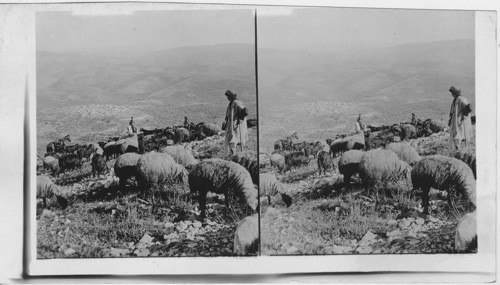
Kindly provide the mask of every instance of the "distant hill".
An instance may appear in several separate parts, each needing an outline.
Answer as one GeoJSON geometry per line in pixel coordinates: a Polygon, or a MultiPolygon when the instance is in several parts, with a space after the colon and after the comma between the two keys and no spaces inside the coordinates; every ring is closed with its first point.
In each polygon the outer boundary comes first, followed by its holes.
{"type": "Polygon", "coordinates": [[[475,53],[473,40],[455,40],[448,41],[410,44],[393,47],[363,51],[355,51],[345,54],[311,53],[296,51],[283,51],[268,49],[259,49],[259,111],[261,127],[261,141],[269,147],[275,139],[279,138],[278,133],[290,134],[306,125],[306,121],[317,122],[304,129],[303,136],[310,137],[324,134],[325,125],[338,131],[351,129],[359,112],[368,124],[384,124],[410,120],[412,112],[421,118],[447,119],[452,97],[448,91],[451,85],[457,86],[475,107],[475,53]],[[353,108],[348,112],[331,107],[331,114],[318,115],[314,111],[306,118],[301,116],[287,127],[279,122],[288,122],[287,118],[298,104],[312,104],[316,102],[343,102],[352,104],[353,108]],[[265,125],[267,118],[273,118],[275,125],[265,125]],[[283,118],[279,119],[276,110],[279,105],[283,118]]]}
{"type": "Polygon", "coordinates": [[[139,127],[164,127],[182,123],[185,115],[193,122],[222,122],[228,102],[224,94],[227,89],[235,91],[248,108],[251,117],[256,117],[256,98],[254,46],[243,44],[226,44],[220,45],[187,47],[155,52],[147,55],[130,57],[120,57],[98,56],[70,53],[59,54],[37,50],[37,113],[39,150],[43,149],[48,141],[69,134],[78,139],[105,137],[111,135],[122,134],[130,117],[134,116],[139,127]]]}

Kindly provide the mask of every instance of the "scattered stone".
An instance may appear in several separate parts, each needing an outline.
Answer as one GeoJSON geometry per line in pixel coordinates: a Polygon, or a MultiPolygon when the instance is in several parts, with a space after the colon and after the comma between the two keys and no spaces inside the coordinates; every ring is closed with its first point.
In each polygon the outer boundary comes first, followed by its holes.
{"type": "Polygon", "coordinates": [[[397,221],[393,219],[391,219],[387,221],[387,224],[390,225],[396,225],[397,223],[397,221]]]}
{"type": "Polygon", "coordinates": [[[325,248],[326,255],[327,254],[344,254],[348,253],[352,251],[352,248],[347,246],[339,246],[335,245],[333,246],[329,246],[325,248]]]}
{"type": "Polygon", "coordinates": [[[77,252],[73,249],[71,248],[68,249],[64,252],[65,256],[69,256],[77,252]]]}
{"type": "Polygon", "coordinates": [[[364,247],[359,247],[357,248],[357,252],[361,254],[367,254],[372,253],[373,249],[371,246],[362,246],[364,247]]]}
{"type": "Polygon", "coordinates": [[[362,239],[361,241],[364,242],[362,241],[366,242],[370,242],[376,240],[376,235],[374,234],[370,231],[368,231],[362,239]]]}
{"type": "Polygon", "coordinates": [[[193,227],[196,228],[201,228],[202,227],[202,223],[198,221],[196,221],[193,223],[193,227]]]}
{"type": "Polygon", "coordinates": [[[145,257],[149,256],[150,252],[149,250],[144,248],[139,248],[141,249],[136,249],[134,252],[135,255],[139,257],[145,257]]]}
{"type": "Polygon", "coordinates": [[[293,246],[290,247],[286,250],[287,255],[288,254],[294,254],[298,252],[300,250],[295,247],[293,246]]]}
{"type": "Polygon", "coordinates": [[[109,251],[110,256],[114,257],[118,257],[125,256],[129,253],[129,250],[127,249],[120,249],[111,247],[110,252],[109,251]]]}
{"type": "Polygon", "coordinates": [[[149,244],[147,243],[152,243],[154,239],[154,238],[150,236],[147,234],[145,234],[141,239],[139,242],[140,243],[149,244]]]}

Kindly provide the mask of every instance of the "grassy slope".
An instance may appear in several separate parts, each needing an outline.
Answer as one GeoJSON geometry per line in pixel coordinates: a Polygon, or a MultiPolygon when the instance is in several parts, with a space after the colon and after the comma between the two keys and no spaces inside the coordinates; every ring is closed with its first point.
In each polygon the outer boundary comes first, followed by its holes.
{"type": "MultiPolygon", "coordinates": [[[[294,194],[294,203],[290,208],[277,204],[264,213],[261,223],[262,251],[266,255],[311,254],[360,254],[383,253],[452,253],[454,246],[454,237],[456,225],[463,212],[457,204],[449,210],[446,200],[446,192],[431,190],[431,215],[427,217],[422,216],[421,202],[418,193],[411,195],[411,185],[402,183],[382,186],[385,190],[396,194],[392,197],[384,195],[375,209],[372,189],[364,189],[357,175],[351,179],[352,189],[344,189],[342,176],[336,171],[320,177],[317,174],[316,160],[312,160],[308,166],[293,170],[278,177],[288,191],[294,194]],[[370,233],[376,234],[374,238],[370,240],[370,233]]],[[[449,155],[453,152],[449,149],[447,133],[441,135],[412,142],[421,154],[437,154],[449,155]]]]}
{"type": "MultiPolygon", "coordinates": [[[[166,195],[143,193],[132,185],[122,188],[117,185],[117,180],[111,173],[102,178],[93,179],[89,176],[91,167],[87,164],[81,170],[66,174],[59,182],[65,184],[62,188],[64,192],[73,194],[73,203],[66,209],[61,211],[54,198],[49,202],[50,210],[43,211],[39,202],[37,209],[37,258],[98,257],[173,256],[208,256],[233,255],[233,238],[236,222],[249,214],[245,208],[234,203],[234,209],[225,217],[224,195],[210,195],[207,204],[208,223],[203,225],[196,222],[199,212],[196,198],[189,195],[189,189],[179,184],[166,185],[166,195]],[[145,235],[152,237],[154,241],[140,242],[145,235]],[[81,176],[76,182],[72,177],[81,176]]],[[[227,158],[228,154],[223,149],[223,137],[219,138],[209,138],[195,148],[195,152],[205,157],[227,158]]],[[[249,129],[249,142],[244,151],[256,154],[256,129],[249,129]]]]}

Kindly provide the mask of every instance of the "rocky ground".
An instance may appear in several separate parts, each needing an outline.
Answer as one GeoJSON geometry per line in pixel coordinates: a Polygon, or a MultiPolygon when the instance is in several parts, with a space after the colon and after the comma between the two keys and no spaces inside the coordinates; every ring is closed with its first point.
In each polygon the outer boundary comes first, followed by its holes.
{"type": "MultiPolygon", "coordinates": [[[[168,195],[159,197],[144,195],[133,186],[121,188],[113,172],[114,160],[108,161],[109,171],[106,175],[94,178],[90,176],[90,166],[87,162],[81,169],[63,175],[54,181],[70,199],[70,206],[64,210],[59,207],[55,198],[47,202],[50,209],[43,209],[40,200],[37,206],[37,258],[124,257],[168,256],[224,256],[233,255],[233,240],[236,223],[247,214],[237,207],[228,213],[225,208],[223,195],[209,194],[207,201],[207,219],[203,224],[199,220],[199,212],[197,199],[189,194],[189,189],[184,185],[169,185],[168,195]]],[[[193,150],[195,157],[202,159],[212,157],[226,158],[227,154],[222,150],[223,136],[214,136],[201,141],[189,143],[186,147],[193,150]]],[[[244,151],[256,153],[256,129],[250,129],[250,142],[244,151]]]]}
{"type": "MultiPolygon", "coordinates": [[[[397,185],[394,189],[401,189],[392,197],[387,197],[376,203],[362,186],[359,177],[353,177],[352,189],[344,189],[343,178],[337,171],[318,176],[316,160],[312,160],[308,166],[293,170],[282,175],[277,172],[277,177],[294,198],[294,204],[289,208],[279,203],[268,208],[262,216],[261,225],[262,251],[264,255],[315,254],[384,254],[393,253],[397,254],[416,253],[454,253],[455,231],[459,219],[465,213],[458,207],[454,206],[450,209],[446,201],[447,192],[431,189],[430,215],[424,215],[419,194],[412,195],[411,185],[397,185]]],[[[409,141],[421,155],[440,154],[446,155],[450,153],[447,142],[448,134],[443,132],[426,138],[421,138],[409,141]]]]}

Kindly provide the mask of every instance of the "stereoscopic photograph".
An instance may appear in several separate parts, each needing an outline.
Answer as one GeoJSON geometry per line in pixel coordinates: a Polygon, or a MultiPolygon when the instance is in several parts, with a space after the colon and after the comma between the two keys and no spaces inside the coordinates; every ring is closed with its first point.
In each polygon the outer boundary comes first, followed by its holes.
{"type": "Polygon", "coordinates": [[[36,12],[36,147],[37,153],[36,202],[36,259],[83,258],[216,256],[255,255],[258,251],[258,221],[257,112],[255,54],[255,18],[253,9],[228,10],[202,9],[127,11],[117,6],[116,13],[107,14],[95,9],[76,9],[72,12],[36,12]]]}
{"type": "Polygon", "coordinates": [[[269,198],[261,202],[261,249],[263,255],[315,255],[477,253],[476,196],[475,15],[473,11],[328,8],[291,8],[282,13],[258,15],[258,43],[259,113],[260,191],[269,198]]]}

